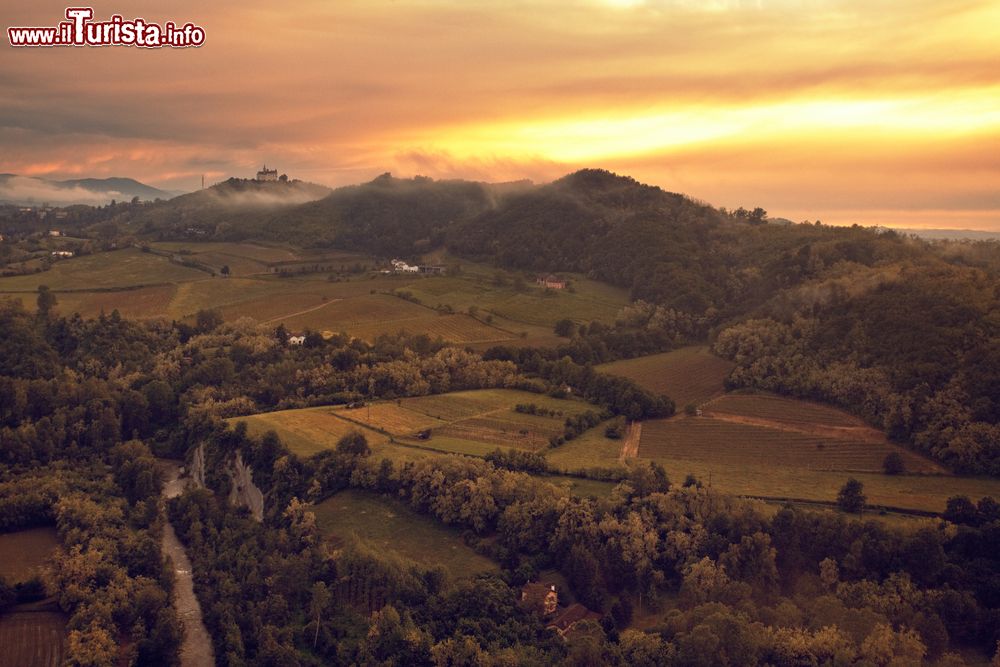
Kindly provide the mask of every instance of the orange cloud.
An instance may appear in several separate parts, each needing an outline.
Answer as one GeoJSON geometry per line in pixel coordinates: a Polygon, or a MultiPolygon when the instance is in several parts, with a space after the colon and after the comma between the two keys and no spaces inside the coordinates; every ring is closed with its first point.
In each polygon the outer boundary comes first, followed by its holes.
{"type": "MultiPolygon", "coordinates": [[[[987,0],[759,0],[584,0],[529,3],[417,0],[331,3],[313,0],[289,6],[255,0],[225,7],[183,0],[162,8],[115,6],[114,11],[159,20],[192,20],[206,27],[206,46],[181,51],[122,49],[10,49],[1,60],[0,170],[25,174],[131,176],[168,188],[199,186],[201,175],[251,175],[263,160],[299,177],[334,185],[360,181],[387,170],[452,178],[545,180],[584,166],[603,166],[722,205],[759,204],[776,214],[832,220],[838,210],[860,222],[910,215],[914,221],[951,220],[944,211],[966,211],[965,219],[995,224],[1000,166],[1000,3],[987,0]]],[[[65,6],[43,0],[10,8],[7,25],[45,25],[57,22],[65,6]]]]}

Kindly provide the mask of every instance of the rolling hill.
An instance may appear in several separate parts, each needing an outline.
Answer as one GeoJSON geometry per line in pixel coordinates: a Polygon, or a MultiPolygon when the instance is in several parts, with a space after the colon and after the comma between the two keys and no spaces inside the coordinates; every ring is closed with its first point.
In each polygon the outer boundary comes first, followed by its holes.
{"type": "Polygon", "coordinates": [[[164,190],[147,185],[131,178],[117,177],[99,179],[91,178],[56,180],[12,174],[0,174],[0,202],[22,205],[40,205],[44,203],[57,206],[77,204],[102,205],[114,200],[120,201],[132,199],[136,197],[143,201],[153,201],[157,199],[169,199],[179,193],[164,190]]]}

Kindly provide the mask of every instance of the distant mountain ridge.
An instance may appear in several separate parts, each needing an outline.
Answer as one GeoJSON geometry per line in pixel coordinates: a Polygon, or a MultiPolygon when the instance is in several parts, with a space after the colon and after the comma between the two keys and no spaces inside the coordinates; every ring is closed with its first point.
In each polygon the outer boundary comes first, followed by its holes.
{"type": "Polygon", "coordinates": [[[182,193],[175,191],[168,191],[153,187],[128,177],[89,178],[57,180],[6,173],[0,175],[0,202],[22,205],[40,205],[45,204],[60,206],[76,204],[103,205],[113,200],[121,201],[130,200],[137,196],[142,201],[167,200],[182,193]]]}

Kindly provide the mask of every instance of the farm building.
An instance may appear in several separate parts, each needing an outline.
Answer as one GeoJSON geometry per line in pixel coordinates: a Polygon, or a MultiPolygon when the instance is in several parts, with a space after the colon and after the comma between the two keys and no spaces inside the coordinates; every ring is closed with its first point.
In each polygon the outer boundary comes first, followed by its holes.
{"type": "Polygon", "coordinates": [[[546,627],[554,629],[564,638],[571,632],[576,624],[586,620],[592,620],[596,621],[600,619],[600,615],[579,603],[575,603],[565,608],[549,621],[546,627]]]}
{"type": "Polygon", "coordinates": [[[546,276],[539,276],[536,280],[537,284],[548,289],[564,289],[566,286],[566,281],[554,275],[550,274],[546,276]]]}
{"type": "Polygon", "coordinates": [[[438,275],[443,275],[446,271],[446,267],[442,265],[421,265],[417,267],[420,273],[427,274],[438,275]]]}
{"type": "Polygon", "coordinates": [[[54,257],[65,258],[69,258],[74,256],[74,252],[70,251],[60,250],[62,251],[52,251],[51,255],[54,257]]]}
{"type": "Polygon", "coordinates": [[[394,271],[400,273],[416,273],[420,271],[420,266],[412,266],[403,260],[393,259],[391,262],[394,271]]]}
{"type": "Polygon", "coordinates": [[[297,336],[289,336],[288,341],[289,345],[300,346],[304,344],[306,336],[302,335],[297,336]]]}
{"type": "Polygon", "coordinates": [[[522,606],[531,611],[536,612],[543,616],[548,616],[555,613],[558,607],[558,595],[555,584],[548,584],[536,582],[526,584],[522,587],[521,598],[522,606]]]}
{"type": "Polygon", "coordinates": [[[51,237],[59,237],[63,234],[58,230],[49,230],[47,234],[51,237]]]}

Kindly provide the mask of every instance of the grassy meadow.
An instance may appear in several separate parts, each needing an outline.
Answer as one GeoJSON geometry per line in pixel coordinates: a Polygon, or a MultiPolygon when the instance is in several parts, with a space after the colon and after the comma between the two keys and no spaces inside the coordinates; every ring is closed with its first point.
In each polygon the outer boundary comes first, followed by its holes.
{"type": "Polygon", "coordinates": [[[371,446],[375,448],[388,441],[388,437],[376,431],[362,427],[334,416],[335,409],[327,407],[316,407],[257,414],[245,417],[231,418],[230,422],[246,422],[250,434],[259,437],[268,431],[274,431],[285,445],[296,455],[307,457],[326,449],[332,449],[343,436],[354,430],[363,432],[371,446]]]}
{"type": "Polygon", "coordinates": [[[380,552],[389,552],[415,562],[425,568],[442,567],[450,573],[458,573],[463,577],[472,577],[481,573],[499,571],[499,566],[491,560],[478,554],[461,540],[460,531],[443,525],[434,518],[416,513],[399,500],[359,491],[347,490],[339,493],[313,507],[320,532],[335,545],[342,545],[356,539],[380,552]]]}
{"type": "Polygon", "coordinates": [[[55,529],[50,527],[40,527],[8,533],[0,534],[0,577],[12,584],[26,581],[40,574],[40,568],[45,565],[59,546],[58,536],[55,529]]]}
{"type": "Polygon", "coordinates": [[[52,290],[85,290],[118,289],[140,286],[200,280],[210,277],[205,272],[170,262],[168,258],[151,253],[145,253],[135,247],[125,249],[82,256],[56,261],[48,271],[30,274],[0,278],[0,292],[36,291],[40,285],[46,285],[52,290]]]}

